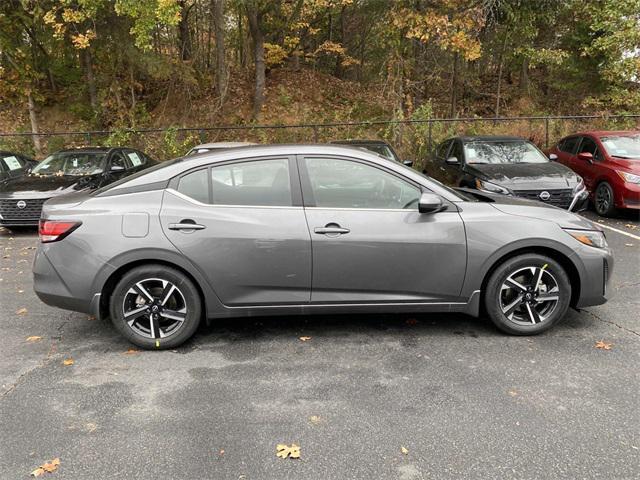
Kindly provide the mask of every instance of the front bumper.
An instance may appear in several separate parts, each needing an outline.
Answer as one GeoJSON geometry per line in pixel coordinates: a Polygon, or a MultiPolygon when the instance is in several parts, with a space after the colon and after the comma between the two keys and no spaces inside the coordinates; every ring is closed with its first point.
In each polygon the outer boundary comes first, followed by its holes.
{"type": "Polygon", "coordinates": [[[43,205],[48,198],[0,198],[0,226],[12,227],[23,226],[38,226],[39,220],[41,216],[43,205]]]}
{"type": "Polygon", "coordinates": [[[616,202],[620,208],[640,209],[640,184],[624,183],[623,187],[619,189],[619,194],[616,202]]]}
{"type": "Polygon", "coordinates": [[[610,285],[614,267],[614,260],[611,249],[607,248],[601,249],[585,246],[575,251],[579,257],[582,268],[580,274],[581,279],[580,286],[580,291],[575,303],[574,307],[579,308],[600,305],[605,303],[612,298],[613,293],[610,288],[610,285]]]}

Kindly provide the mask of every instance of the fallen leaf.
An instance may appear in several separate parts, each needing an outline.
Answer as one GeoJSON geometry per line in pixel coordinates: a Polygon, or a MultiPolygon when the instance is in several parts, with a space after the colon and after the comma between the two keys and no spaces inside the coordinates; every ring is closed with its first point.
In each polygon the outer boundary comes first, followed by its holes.
{"type": "Polygon", "coordinates": [[[28,342],[38,342],[43,338],[40,336],[30,336],[25,340],[28,342]]]}
{"type": "Polygon", "coordinates": [[[403,446],[402,445],[401,450],[402,454],[407,455],[408,455],[409,451],[408,449],[403,446]]]}
{"type": "Polygon", "coordinates": [[[321,420],[320,416],[317,415],[313,415],[309,417],[309,421],[312,423],[317,425],[318,424],[322,421],[321,420]]]}
{"type": "Polygon", "coordinates": [[[97,428],[97,424],[89,422],[91,423],[85,423],[85,430],[89,433],[90,433],[94,432],[97,428]]]}
{"type": "Polygon", "coordinates": [[[27,308],[23,307],[16,311],[16,314],[19,315],[23,315],[27,313],[28,312],[27,308]]]}
{"type": "Polygon", "coordinates": [[[24,290],[22,289],[18,289],[17,292],[20,293],[24,293],[24,290]]]}
{"type": "Polygon", "coordinates": [[[595,345],[595,348],[607,350],[611,350],[613,344],[611,343],[607,343],[601,340],[602,341],[597,341],[595,345]]]}
{"type": "Polygon", "coordinates": [[[139,350],[133,348],[129,348],[126,352],[123,352],[124,354],[129,355],[136,354],[140,352],[139,350]]]}
{"type": "Polygon", "coordinates": [[[63,365],[68,366],[70,366],[74,364],[74,360],[72,358],[68,358],[63,361],[63,365]]]}
{"type": "Polygon", "coordinates": [[[57,458],[45,463],[33,471],[31,472],[31,476],[38,477],[46,473],[51,473],[55,472],[60,464],[60,458],[57,458]]]}
{"type": "Polygon", "coordinates": [[[307,336],[302,336],[298,338],[303,342],[305,342],[311,339],[313,337],[307,336]]]}
{"type": "Polygon", "coordinates": [[[225,452],[224,448],[223,450],[222,448],[219,452],[220,457],[221,456],[224,456],[225,452]]]}
{"type": "Polygon", "coordinates": [[[510,390],[509,392],[508,390],[508,394],[513,397],[514,397],[518,395],[518,392],[514,390],[510,390]]]}
{"type": "Polygon", "coordinates": [[[625,224],[625,228],[626,227],[633,230],[637,229],[637,226],[632,224],[625,224]]]}
{"type": "Polygon", "coordinates": [[[625,246],[630,247],[634,246],[634,244],[630,243],[625,243],[625,246]]]}
{"type": "Polygon", "coordinates": [[[279,444],[276,446],[277,456],[284,459],[288,457],[294,459],[300,458],[300,447],[293,442],[290,447],[285,444],[279,444]]]}

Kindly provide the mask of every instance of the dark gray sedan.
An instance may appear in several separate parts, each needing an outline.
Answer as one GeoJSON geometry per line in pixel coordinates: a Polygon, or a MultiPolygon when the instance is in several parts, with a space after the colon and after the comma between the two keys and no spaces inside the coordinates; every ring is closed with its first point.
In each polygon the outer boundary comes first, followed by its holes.
{"type": "Polygon", "coordinates": [[[260,315],[361,312],[462,312],[476,316],[485,312],[502,331],[520,335],[541,333],[563,318],[569,306],[583,307],[605,303],[613,258],[599,227],[572,213],[534,201],[481,192],[455,191],[409,168],[365,151],[328,145],[246,147],[169,161],[92,193],[76,193],[54,198],[45,203],[40,228],[41,240],[33,267],[35,291],[45,303],[102,317],[108,316],[127,339],[144,348],[173,348],[191,337],[203,319],[260,315]]]}

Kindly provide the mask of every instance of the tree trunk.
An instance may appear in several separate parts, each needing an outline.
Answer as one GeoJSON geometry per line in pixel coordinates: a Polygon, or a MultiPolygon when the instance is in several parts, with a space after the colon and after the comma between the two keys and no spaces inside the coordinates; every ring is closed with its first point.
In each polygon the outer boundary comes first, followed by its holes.
{"type": "Polygon", "coordinates": [[[505,33],[499,57],[498,75],[497,82],[496,100],[495,113],[495,117],[499,116],[500,112],[501,90],[502,76],[504,61],[504,56],[508,35],[507,31],[505,33]]]}
{"type": "Polygon", "coordinates": [[[264,55],[264,34],[261,27],[262,13],[258,11],[258,7],[252,2],[247,4],[247,15],[249,27],[253,43],[255,71],[255,86],[253,115],[254,119],[259,119],[264,102],[264,93],[266,80],[266,76],[264,55]]]}
{"type": "Polygon", "coordinates": [[[85,72],[85,76],[87,84],[89,99],[94,116],[97,116],[99,105],[98,106],[97,89],[93,69],[93,64],[91,52],[89,48],[80,51],[85,72]]]}
{"type": "Polygon", "coordinates": [[[191,7],[186,5],[186,0],[179,0],[178,4],[180,5],[181,13],[181,17],[178,26],[178,41],[180,52],[180,59],[184,61],[192,60],[192,47],[191,34],[188,20],[189,12],[191,7]]]}
{"type": "Polygon", "coordinates": [[[224,0],[212,0],[213,4],[213,17],[215,33],[216,49],[216,79],[219,98],[219,105],[222,106],[226,97],[228,81],[227,77],[228,75],[225,55],[224,22],[224,0]]]}
{"type": "Polygon", "coordinates": [[[529,58],[524,58],[522,62],[519,83],[522,94],[528,95],[530,94],[529,87],[529,58]]]}
{"type": "Polygon", "coordinates": [[[458,72],[459,54],[455,52],[452,72],[451,87],[450,110],[450,118],[454,118],[456,112],[457,100],[457,80],[458,72]]]}
{"type": "Polygon", "coordinates": [[[31,130],[34,135],[32,135],[32,139],[34,144],[34,149],[36,158],[41,158],[43,150],[41,140],[39,134],[39,126],[38,122],[35,102],[30,91],[27,96],[28,104],[28,108],[31,125],[31,130]]]}

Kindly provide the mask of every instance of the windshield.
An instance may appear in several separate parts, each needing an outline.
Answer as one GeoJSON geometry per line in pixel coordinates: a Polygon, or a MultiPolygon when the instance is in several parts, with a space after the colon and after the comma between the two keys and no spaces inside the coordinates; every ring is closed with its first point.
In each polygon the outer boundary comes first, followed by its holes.
{"type": "Polygon", "coordinates": [[[631,159],[640,159],[640,135],[632,135],[630,136],[615,136],[601,137],[601,140],[608,154],[615,157],[631,159]]]}
{"type": "Polygon", "coordinates": [[[32,171],[32,175],[82,176],[101,173],[104,169],[104,160],[107,153],[97,152],[59,152],[51,155],[37,165],[32,171]]]}
{"type": "Polygon", "coordinates": [[[525,141],[498,141],[482,142],[481,141],[464,143],[464,150],[466,163],[471,164],[500,164],[523,163],[545,163],[550,161],[537,147],[530,143],[525,141]]]}

